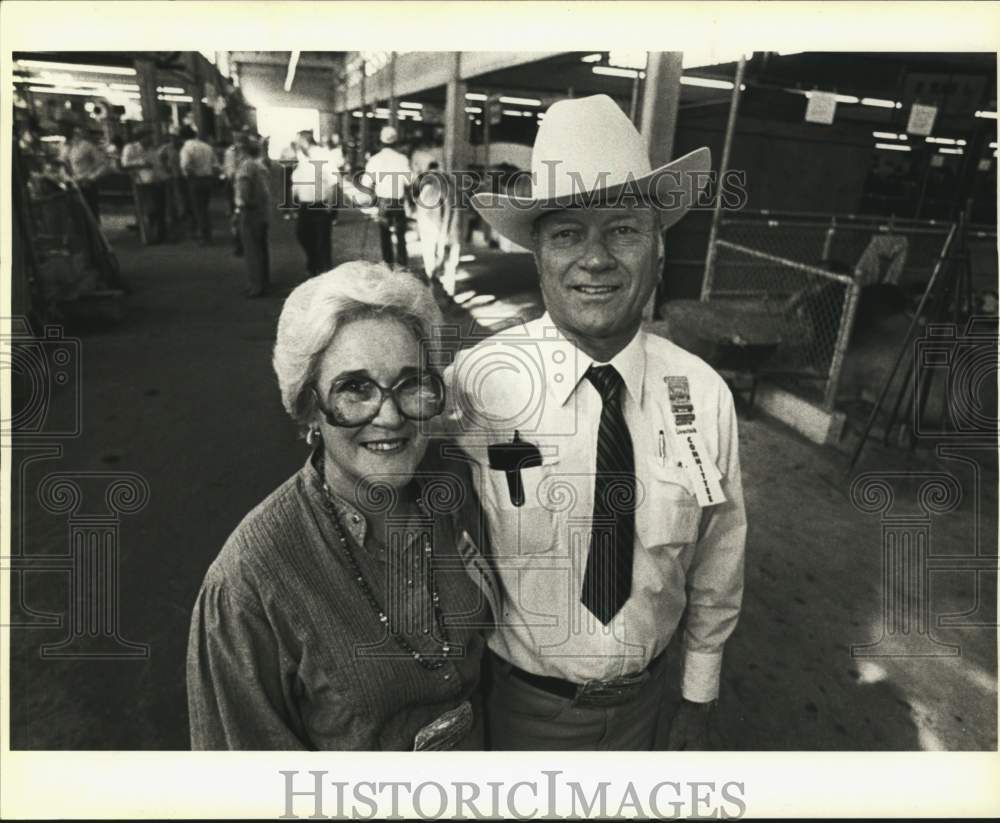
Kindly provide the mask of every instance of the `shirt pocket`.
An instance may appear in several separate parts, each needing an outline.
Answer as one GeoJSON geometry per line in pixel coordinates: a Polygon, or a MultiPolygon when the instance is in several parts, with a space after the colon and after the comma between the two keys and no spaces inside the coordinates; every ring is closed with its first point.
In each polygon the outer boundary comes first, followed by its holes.
{"type": "Polygon", "coordinates": [[[520,470],[523,492],[523,505],[514,505],[505,471],[487,469],[487,491],[486,500],[493,531],[493,541],[498,552],[507,555],[526,555],[546,552],[554,550],[558,526],[559,506],[551,498],[550,486],[557,476],[558,466],[558,456],[544,456],[542,465],[520,470]]]}
{"type": "Polygon", "coordinates": [[[697,542],[700,528],[702,512],[685,470],[672,461],[662,465],[658,460],[649,460],[643,476],[642,497],[638,505],[636,522],[639,540],[646,549],[654,549],[669,546],[681,547],[697,542]]]}

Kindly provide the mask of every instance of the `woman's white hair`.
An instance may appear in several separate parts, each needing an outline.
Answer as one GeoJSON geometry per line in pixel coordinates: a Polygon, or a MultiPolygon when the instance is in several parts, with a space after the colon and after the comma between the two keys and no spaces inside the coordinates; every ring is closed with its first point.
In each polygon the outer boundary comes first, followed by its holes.
{"type": "Polygon", "coordinates": [[[443,318],[430,289],[409,272],[390,269],[386,264],[363,261],[351,261],[306,281],[293,290],[286,300],[279,318],[273,360],[284,408],[300,427],[307,428],[315,411],[314,399],[308,387],[315,378],[320,358],[343,323],[366,317],[393,316],[409,326],[425,350],[425,365],[434,367],[426,354],[439,340],[443,318]]]}

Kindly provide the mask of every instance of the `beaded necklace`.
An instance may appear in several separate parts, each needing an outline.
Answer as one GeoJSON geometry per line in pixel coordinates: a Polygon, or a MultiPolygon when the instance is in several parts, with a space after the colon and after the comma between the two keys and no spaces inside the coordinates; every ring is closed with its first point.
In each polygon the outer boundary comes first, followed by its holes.
{"type": "MultiPolygon", "coordinates": [[[[379,603],[370,585],[364,575],[336,511],[331,490],[324,479],[323,483],[324,499],[324,506],[329,513],[350,566],[356,583],[380,622],[385,625],[396,644],[424,668],[432,671],[441,668],[446,662],[451,649],[450,640],[444,624],[440,603],[440,597],[436,587],[431,555],[432,548],[429,538],[424,537],[424,555],[427,561],[427,585],[431,599],[433,616],[438,636],[442,638],[441,652],[425,653],[419,651],[401,634],[393,630],[389,623],[388,615],[379,603]]],[[[421,498],[417,498],[417,503],[423,513],[429,515],[421,498]]],[[[319,461],[320,476],[324,477],[322,457],[319,461]]]]}

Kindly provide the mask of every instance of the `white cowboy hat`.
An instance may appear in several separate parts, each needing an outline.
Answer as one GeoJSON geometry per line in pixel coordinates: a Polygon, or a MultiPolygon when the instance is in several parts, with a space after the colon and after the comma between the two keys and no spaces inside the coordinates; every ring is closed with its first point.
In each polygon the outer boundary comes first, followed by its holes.
{"type": "Polygon", "coordinates": [[[710,149],[702,147],[656,169],[652,170],[643,138],[619,106],[607,94],[558,101],[547,110],[538,131],[532,153],[531,195],[523,196],[480,192],[472,197],[472,205],[495,230],[521,246],[532,247],[532,225],[541,214],[585,203],[613,204],[642,200],[660,212],[662,229],[668,228],[684,216],[707,181],[711,162],[710,149]]]}

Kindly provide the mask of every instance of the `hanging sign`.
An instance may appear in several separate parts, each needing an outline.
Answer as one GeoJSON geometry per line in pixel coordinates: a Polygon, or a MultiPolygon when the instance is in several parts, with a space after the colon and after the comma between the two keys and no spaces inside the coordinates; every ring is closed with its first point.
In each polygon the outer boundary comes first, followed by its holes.
{"type": "Polygon", "coordinates": [[[833,124],[836,107],[836,95],[832,93],[812,91],[809,95],[807,108],[804,121],[823,124],[833,124]]]}
{"type": "Polygon", "coordinates": [[[938,110],[936,106],[919,104],[914,103],[911,108],[907,128],[907,133],[916,135],[927,136],[931,134],[938,110]]]}

